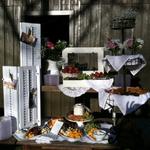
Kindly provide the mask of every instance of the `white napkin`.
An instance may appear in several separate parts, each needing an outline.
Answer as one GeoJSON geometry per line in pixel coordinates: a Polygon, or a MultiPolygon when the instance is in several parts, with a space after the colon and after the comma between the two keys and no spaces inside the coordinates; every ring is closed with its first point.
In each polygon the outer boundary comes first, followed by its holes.
{"type": "Polygon", "coordinates": [[[104,64],[104,66],[107,72],[109,72],[112,68],[116,71],[118,71],[126,64],[128,60],[130,60],[138,58],[142,60],[144,62],[136,67],[138,68],[134,68],[134,70],[130,70],[130,71],[132,74],[133,75],[137,74],[146,64],[146,60],[144,59],[143,55],[139,54],[135,55],[125,55],[115,56],[111,56],[107,55],[103,60],[104,64]]]}
{"type": "Polygon", "coordinates": [[[45,136],[41,136],[43,135],[39,136],[35,139],[35,142],[39,144],[44,143],[49,143],[50,145],[51,141],[53,141],[53,139],[49,137],[45,136]]]}
{"type": "Polygon", "coordinates": [[[99,106],[104,109],[109,109],[110,107],[107,103],[107,99],[108,99],[110,94],[107,92],[104,91],[106,90],[99,90],[98,97],[99,106]]]}
{"type": "MultiPolygon", "coordinates": [[[[115,56],[111,56],[107,55],[104,59],[105,61],[106,59],[111,66],[112,66],[115,71],[119,71],[121,69],[128,59],[129,56],[127,55],[115,56]]],[[[111,68],[107,68],[109,69],[108,72],[112,69],[111,68]]]]}

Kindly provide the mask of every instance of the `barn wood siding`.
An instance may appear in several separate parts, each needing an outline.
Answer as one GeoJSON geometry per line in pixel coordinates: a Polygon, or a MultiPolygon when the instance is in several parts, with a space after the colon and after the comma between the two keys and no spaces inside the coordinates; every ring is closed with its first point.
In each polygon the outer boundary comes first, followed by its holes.
{"type": "MultiPolygon", "coordinates": [[[[40,14],[45,14],[49,11],[54,10],[73,10],[74,12],[73,20],[74,26],[74,32],[73,36],[74,46],[104,46],[107,37],[117,38],[121,37],[120,31],[115,31],[110,29],[110,21],[112,17],[118,15],[129,7],[137,8],[138,12],[136,20],[136,26],[134,30],[134,35],[137,37],[141,37],[145,42],[144,48],[141,52],[144,56],[147,61],[147,66],[138,74],[141,79],[140,84],[146,88],[150,88],[150,82],[149,78],[150,70],[150,57],[149,52],[150,42],[150,29],[149,31],[150,23],[150,0],[81,0],[81,7],[79,7],[79,0],[25,0],[2,0],[0,3],[0,66],[7,65],[19,65],[20,60],[19,49],[19,21],[23,18],[24,14],[28,14],[29,12],[36,11],[40,14]]],[[[45,115],[57,115],[64,114],[69,111],[75,100],[59,93],[43,93],[42,102],[45,106],[42,106],[44,116],[45,115]]],[[[1,79],[0,87],[0,107],[3,107],[3,101],[2,80],[1,79]]],[[[97,106],[99,103],[91,100],[91,105],[95,112],[99,110],[97,106]]],[[[130,36],[130,30],[126,31],[126,37],[130,36]]],[[[2,67],[0,67],[0,80],[2,77],[2,67]]]]}

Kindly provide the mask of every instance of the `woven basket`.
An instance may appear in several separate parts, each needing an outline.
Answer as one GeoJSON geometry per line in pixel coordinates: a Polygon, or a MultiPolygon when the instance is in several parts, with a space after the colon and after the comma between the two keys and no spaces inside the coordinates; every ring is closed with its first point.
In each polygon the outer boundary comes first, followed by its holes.
{"type": "Polygon", "coordinates": [[[114,29],[128,29],[136,27],[135,26],[135,19],[113,19],[112,21],[111,28],[114,29]]]}

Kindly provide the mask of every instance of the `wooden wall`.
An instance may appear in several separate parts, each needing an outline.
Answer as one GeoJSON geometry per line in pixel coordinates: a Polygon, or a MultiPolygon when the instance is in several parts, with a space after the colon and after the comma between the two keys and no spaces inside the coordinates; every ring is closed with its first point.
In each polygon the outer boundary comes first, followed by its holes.
{"type": "MultiPolygon", "coordinates": [[[[110,29],[110,21],[112,17],[118,15],[122,12],[128,8],[132,7],[137,9],[138,14],[136,20],[136,26],[134,30],[134,36],[144,39],[145,43],[144,48],[141,52],[144,56],[147,61],[147,66],[138,74],[141,80],[140,82],[142,86],[150,89],[150,82],[149,78],[150,72],[150,53],[149,55],[150,39],[150,0],[79,0],[17,0],[1,0],[0,3],[0,67],[0,79],[2,79],[2,66],[5,65],[19,65],[20,61],[19,48],[19,22],[23,19],[23,15],[32,13],[34,11],[39,12],[39,14],[47,14],[48,11],[53,10],[74,10],[74,16],[72,17],[74,24],[74,28],[73,41],[75,46],[104,46],[107,37],[117,38],[121,37],[120,31],[114,31],[110,29]]],[[[43,106],[44,110],[44,115],[50,114],[55,115],[63,114],[69,110],[75,101],[65,96],[61,93],[45,93],[42,102],[46,106],[43,106]]],[[[0,82],[0,107],[4,106],[3,105],[2,90],[2,80],[0,82]]],[[[93,100],[92,105],[93,109],[99,110],[98,104],[97,100],[93,100]]],[[[125,35],[130,36],[130,31],[127,31],[125,35]]]]}

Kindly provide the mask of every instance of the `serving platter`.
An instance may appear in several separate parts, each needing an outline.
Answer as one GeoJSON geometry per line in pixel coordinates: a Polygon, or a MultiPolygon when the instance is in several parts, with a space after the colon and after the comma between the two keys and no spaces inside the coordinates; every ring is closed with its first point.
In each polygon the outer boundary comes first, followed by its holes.
{"type": "Polygon", "coordinates": [[[91,140],[93,141],[97,141],[95,135],[94,137],[94,132],[97,131],[99,131],[103,133],[107,133],[105,131],[101,129],[101,126],[99,122],[96,122],[92,121],[94,122],[89,122],[85,124],[84,128],[84,132],[87,137],[91,140]]]}
{"type": "Polygon", "coordinates": [[[66,140],[71,142],[80,141],[81,137],[82,139],[83,134],[82,130],[79,128],[78,127],[76,124],[72,123],[69,123],[69,122],[65,124],[64,125],[61,130],[60,129],[59,135],[65,139],[66,140]]]}
{"type": "MultiPolygon", "coordinates": [[[[103,140],[107,140],[108,139],[108,135],[106,131],[101,129],[100,132],[101,133],[98,137],[97,139],[94,135],[94,130],[91,135],[90,133],[90,135],[86,133],[85,135],[90,139],[90,140],[99,142],[103,140]]],[[[96,131],[96,130],[95,129],[95,131],[96,131]]]]}
{"type": "Polygon", "coordinates": [[[82,139],[80,138],[73,138],[66,136],[61,133],[58,134],[66,140],[70,142],[74,142],[79,141],[82,139]]]}
{"type": "Polygon", "coordinates": [[[73,114],[68,114],[70,115],[66,116],[66,119],[71,122],[84,122],[82,123],[87,122],[89,122],[93,120],[95,118],[91,115],[89,118],[85,118],[82,116],[77,116],[73,114]]]}

